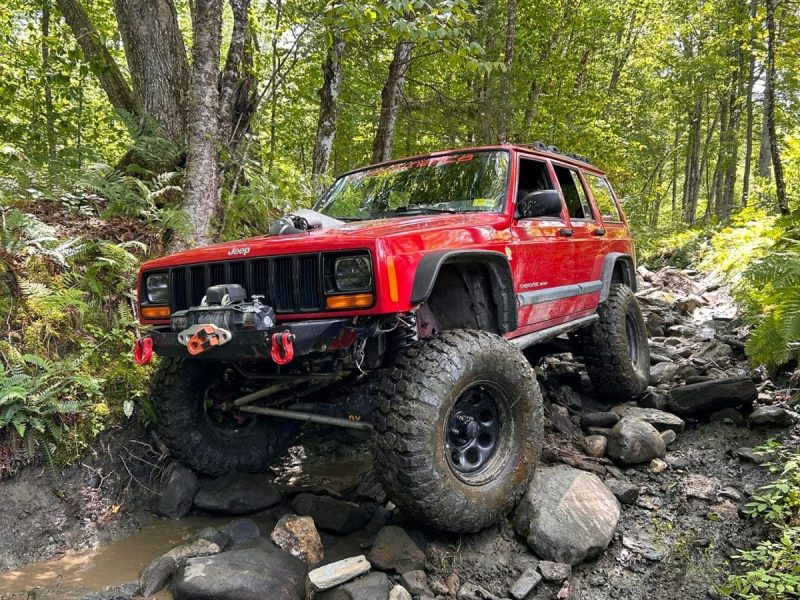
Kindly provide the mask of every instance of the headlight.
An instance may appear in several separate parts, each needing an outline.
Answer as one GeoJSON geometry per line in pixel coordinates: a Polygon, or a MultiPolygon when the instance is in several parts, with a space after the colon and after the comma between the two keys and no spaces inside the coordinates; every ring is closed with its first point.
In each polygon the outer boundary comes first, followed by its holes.
{"type": "Polygon", "coordinates": [[[169,277],[168,273],[159,273],[161,274],[149,275],[146,279],[146,294],[148,302],[155,304],[167,304],[169,299],[169,291],[168,287],[169,277]]]}
{"type": "Polygon", "coordinates": [[[372,271],[370,259],[366,256],[349,256],[336,259],[334,267],[334,273],[336,286],[339,291],[345,292],[365,290],[370,288],[372,283],[372,271]]]}

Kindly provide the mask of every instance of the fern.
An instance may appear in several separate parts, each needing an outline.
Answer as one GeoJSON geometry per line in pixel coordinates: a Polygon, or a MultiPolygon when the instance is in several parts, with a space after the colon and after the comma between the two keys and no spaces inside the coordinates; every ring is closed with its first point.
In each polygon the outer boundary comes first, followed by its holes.
{"type": "Polygon", "coordinates": [[[88,358],[88,352],[67,360],[57,361],[40,355],[26,354],[21,357],[21,363],[0,370],[0,429],[11,427],[24,443],[30,455],[39,447],[52,467],[53,442],[58,443],[63,439],[64,428],[62,416],[81,413],[86,400],[100,394],[102,380],[81,371],[81,367],[88,358]]]}
{"type": "Polygon", "coordinates": [[[753,262],[744,270],[739,288],[740,293],[745,293],[760,311],[766,314],[756,320],[756,327],[746,345],[747,352],[755,361],[764,364],[773,370],[787,363],[798,355],[800,348],[800,243],[793,239],[784,236],[769,255],[753,262]]]}

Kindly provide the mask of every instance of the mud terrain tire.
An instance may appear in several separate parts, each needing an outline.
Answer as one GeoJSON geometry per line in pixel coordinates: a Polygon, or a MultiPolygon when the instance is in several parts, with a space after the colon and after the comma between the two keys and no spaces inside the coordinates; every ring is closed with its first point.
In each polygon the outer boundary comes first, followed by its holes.
{"type": "Polygon", "coordinates": [[[640,307],[632,290],[625,284],[613,283],[607,300],[598,307],[599,320],[582,332],[580,338],[581,350],[591,382],[598,393],[609,400],[627,400],[644,392],[648,386],[650,361],[648,340],[645,323],[640,307]]]}
{"type": "Polygon", "coordinates": [[[475,330],[451,330],[410,346],[383,375],[379,392],[380,410],[375,417],[376,462],[381,476],[393,501],[413,518],[422,520],[440,529],[455,532],[474,532],[492,524],[513,508],[526,490],[539,458],[543,434],[542,398],[533,369],[515,347],[497,335],[475,330]]]}
{"type": "Polygon", "coordinates": [[[152,383],[152,400],[159,413],[158,432],[174,457],[191,468],[205,474],[214,476],[233,471],[257,472],[263,470],[286,451],[299,433],[300,424],[292,421],[257,417],[246,427],[223,432],[212,424],[205,409],[206,391],[222,376],[225,369],[224,365],[180,358],[162,358],[152,383]]]}

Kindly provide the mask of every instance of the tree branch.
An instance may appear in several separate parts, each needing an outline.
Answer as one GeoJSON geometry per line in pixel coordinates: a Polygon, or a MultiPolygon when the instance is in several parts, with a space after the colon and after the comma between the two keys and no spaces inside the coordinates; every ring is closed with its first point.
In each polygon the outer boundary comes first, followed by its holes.
{"type": "Polygon", "coordinates": [[[133,115],[139,115],[139,108],[135,103],[131,89],[121,72],[119,67],[102,41],[98,32],[91,22],[88,15],[78,0],[56,0],[59,9],[65,20],[72,30],[81,49],[93,72],[97,77],[110,102],[115,109],[128,112],[133,115]]]}

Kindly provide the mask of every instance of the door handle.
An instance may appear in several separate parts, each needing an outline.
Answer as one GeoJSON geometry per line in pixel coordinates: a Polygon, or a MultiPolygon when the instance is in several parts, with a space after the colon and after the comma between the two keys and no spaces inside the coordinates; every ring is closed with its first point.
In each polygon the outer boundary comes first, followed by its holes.
{"type": "Polygon", "coordinates": [[[563,228],[558,230],[558,234],[559,236],[570,237],[574,235],[574,230],[570,228],[563,228]]]}
{"type": "Polygon", "coordinates": [[[592,235],[597,236],[602,236],[606,235],[606,230],[602,228],[599,228],[592,231],[592,235]]]}

